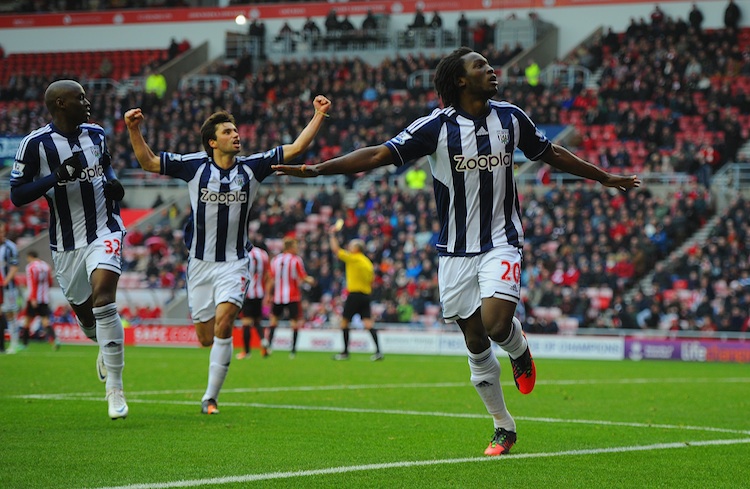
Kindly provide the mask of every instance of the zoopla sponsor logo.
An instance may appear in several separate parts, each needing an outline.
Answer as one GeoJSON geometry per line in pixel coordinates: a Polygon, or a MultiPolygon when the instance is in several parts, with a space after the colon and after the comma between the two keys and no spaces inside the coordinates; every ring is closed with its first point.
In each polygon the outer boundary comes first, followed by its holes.
{"type": "Polygon", "coordinates": [[[500,155],[480,155],[476,157],[466,157],[462,155],[455,155],[454,158],[456,171],[463,172],[477,170],[484,170],[493,171],[495,167],[502,166],[506,167],[512,165],[512,158],[511,154],[504,153],[500,155]]]}
{"type": "Polygon", "coordinates": [[[217,192],[206,189],[201,189],[200,201],[204,203],[214,203],[231,205],[232,204],[242,204],[247,202],[248,198],[247,193],[239,190],[228,192],[217,192]]]}
{"type": "Polygon", "coordinates": [[[59,185],[63,186],[72,184],[78,182],[91,182],[95,179],[104,177],[103,167],[100,165],[94,165],[94,166],[83,168],[77,178],[74,180],[62,182],[58,182],[58,186],[59,185]]]}

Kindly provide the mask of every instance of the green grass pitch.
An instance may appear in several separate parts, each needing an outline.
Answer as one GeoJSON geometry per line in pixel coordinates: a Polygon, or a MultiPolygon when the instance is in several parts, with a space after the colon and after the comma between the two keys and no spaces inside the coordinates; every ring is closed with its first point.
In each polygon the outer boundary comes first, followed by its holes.
{"type": "Polygon", "coordinates": [[[220,415],[200,415],[200,400],[207,379],[208,349],[126,348],[125,389],[131,413],[125,421],[108,419],[103,385],[95,379],[95,346],[66,346],[54,353],[48,345],[34,344],[25,352],[0,357],[0,488],[157,488],[180,487],[223,488],[257,487],[370,488],[463,488],[496,487],[519,488],[731,488],[750,487],[750,369],[747,365],[662,362],[581,361],[537,359],[538,381],[534,393],[524,397],[514,387],[508,359],[500,357],[506,402],[517,423],[519,440],[509,456],[489,459],[482,454],[493,432],[492,422],[470,382],[466,357],[387,355],[383,362],[369,362],[369,355],[354,354],[349,361],[333,362],[330,354],[300,352],[292,361],[284,351],[263,360],[256,350],[249,359],[233,361],[219,401],[220,415]]]}

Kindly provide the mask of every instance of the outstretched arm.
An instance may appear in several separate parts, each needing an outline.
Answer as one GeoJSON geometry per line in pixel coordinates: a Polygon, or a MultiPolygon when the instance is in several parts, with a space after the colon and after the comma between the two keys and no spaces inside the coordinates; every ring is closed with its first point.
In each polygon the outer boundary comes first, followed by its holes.
{"type": "Polygon", "coordinates": [[[340,250],[340,245],[336,236],[336,232],[337,230],[335,224],[329,228],[329,243],[333,257],[337,257],[340,250]]]}
{"type": "Polygon", "coordinates": [[[541,158],[542,161],[559,170],[578,176],[594,180],[599,182],[606,187],[613,187],[623,191],[632,188],[641,186],[641,180],[635,175],[624,176],[610,173],[578,157],[562,146],[553,143],[544,153],[541,158]]]}
{"type": "Polygon", "coordinates": [[[291,161],[303,153],[313,140],[322,125],[323,121],[328,117],[328,112],[331,106],[330,100],[320,94],[314,98],[313,104],[315,111],[312,119],[292,144],[283,145],[284,163],[291,161]]]}
{"type": "Polygon", "coordinates": [[[141,122],[144,120],[144,116],[140,108],[129,109],[125,114],[124,118],[129,134],[132,148],[140,165],[144,170],[155,173],[160,173],[160,159],[154,153],[145,141],[140,129],[141,122]]]}
{"type": "Polygon", "coordinates": [[[316,177],[320,175],[347,174],[357,173],[374,169],[392,163],[393,159],[390,150],[384,145],[377,145],[358,149],[346,155],[338,157],[316,165],[301,165],[297,166],[281,165],[272,166],[273,169],[280,173],[305,178],[316,177]]]}

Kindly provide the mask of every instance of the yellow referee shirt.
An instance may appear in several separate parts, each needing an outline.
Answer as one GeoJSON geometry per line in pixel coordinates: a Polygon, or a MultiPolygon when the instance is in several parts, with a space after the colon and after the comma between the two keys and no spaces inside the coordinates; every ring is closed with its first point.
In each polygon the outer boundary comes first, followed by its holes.
{"type": "Polygon", "coordinates": [[[341,248],[338,253],[338,258],[345,263],[345,272],[348,292],[362,293],[369,295],[372,291],[372,284],[374,277],[374,268],[372,262],[362,253],[351,253],[341,248]]]}

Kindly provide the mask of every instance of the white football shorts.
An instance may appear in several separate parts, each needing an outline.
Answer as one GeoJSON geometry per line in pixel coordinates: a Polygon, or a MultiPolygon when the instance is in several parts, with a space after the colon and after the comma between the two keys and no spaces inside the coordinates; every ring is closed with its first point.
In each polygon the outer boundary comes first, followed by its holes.
{"type": "Polygon", "coordinates": [[[99,238],[85,247],[67,251],[52,251],[52,256],[55,269],[55,275],[65,296],[69,303],[76,305],[82,304],[91,297],[92,293],[90,278],[95,269],[103,269],[111,271],[120,275],[122,271],[122,248],[124,232],[115,232],[99,238]]]}
{"type": "Polygon", "coordinates": [[[500,298],[517,304],[520,299],[520,284],[522,257],[522,250],[512,246],[496,247],[483,254],[468,257],[456,256],[439,256],[438,280],[444,319],[449,321],[468,318],[480,307],[482,299],[492,297],[500,298]]]}
{"type": "Polygon", "coordinates": [[[216,305],[226,302],[232,303],[241,309],[250,279],[249,258],[224,262],[209,262],[190,257],[188,262],[187,277],[188,299],[192,318],[194,322],[205,322],[215,317],[216,305]]]}

